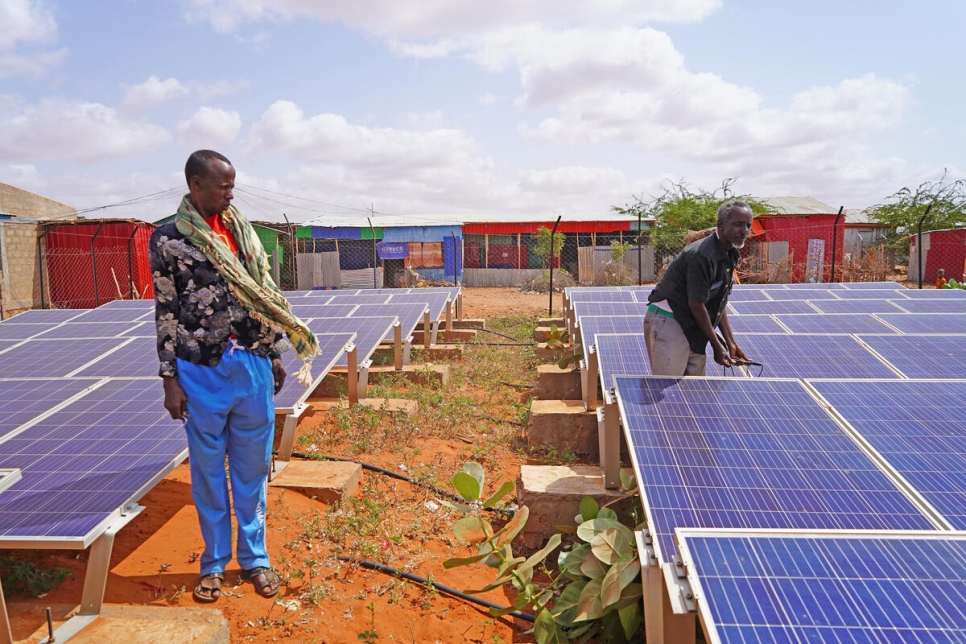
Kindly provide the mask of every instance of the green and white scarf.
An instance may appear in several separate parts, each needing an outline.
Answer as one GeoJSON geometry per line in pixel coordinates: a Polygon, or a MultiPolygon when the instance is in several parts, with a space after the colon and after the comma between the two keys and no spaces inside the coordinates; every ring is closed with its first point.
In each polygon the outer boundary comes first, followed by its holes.
{"type": "Polygon", "coordinates": [[[231,206],[219,215],[224,225],[232,232],[239,248],[241,259],[218,237],[190,201],[190,195],[185,195],[176,214],[176,226],[180,233],[202,252],[226,281],[231,292],[253,318],[286,335],[303,364],[297,375],[298,381],[307,387],[311,382],[311,361],[319,352],[318,342],[311,330],[292,311],[289,303],[272,279],[267,256],[251,224],[235,207],[231,206]]]}

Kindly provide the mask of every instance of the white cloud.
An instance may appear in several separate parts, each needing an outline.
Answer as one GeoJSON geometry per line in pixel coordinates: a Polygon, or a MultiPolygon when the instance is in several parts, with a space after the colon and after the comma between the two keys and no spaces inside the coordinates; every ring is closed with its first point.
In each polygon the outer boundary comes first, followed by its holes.
{"type": "Polygon", "coordinates": [[[176,78],[169,78],[162,80],[152,74],[144,83],[127,87],[122,103],[122,110],[131,113],[138,113],[156,106],[168,101],[186,97],[190,94],[190,89],[176,78]]]}
{"type": "Polygon", "coordinates": [[[492,0],[488,2],[453,2],[449,0],[422,0],[418,2],[401,0],[377,0],[370,2],[346,2],[341,0],[182,0],[187,18],[208,21],[219,31],[233,31],[243,24],[308,17],[326,21],[337,21],[382,37],[406,40],[419,40],[480,33],[509,26],[537,22],[551,26],[563,26],[576,23],[609,25],[645,23],[659,21],[688,22],[704,18],[721,6],[721,0],[521,0],[492,0]]]}
{"type": "Polygon", "coordinates": [[[38,104],[25,106],[9,103],[0,114],[0,162],[25,163],[47,160],[85,162],[98,162],[113,158],[125,157],[151,150],[170,142],[171,138],[168,132],[159,126],[125,119],[113,109],[102,104],[52,98],[41,100],[38,104]]]}
{"type": "Polygon", "coordinates": [[[241,115],[235,111],[229,111],[218,108],[203,106],[196,111],[190,119],[179,122],[177,126],[180,142],[189,147],[196,148],[217,147],[226,145],[234,141],[241,129],[242,121],[241,115]]]}
{"type": "Polygon", "coordinates": [[[44,7],[42,2],[31,0],[0,0],[0,30],[0,50],[12,50],[18,43],[29,42],[35,43],[48,41],[54,38],[57,32],[57,25],[51,13],[44,7]]]}
{"type": "Polygon", "coordinates": [[[12,76],[23,76],[31,78],[38,78],[43,76],[51,69],[59,65],[66,57],[68,53],[68,49],[62,48],[57,50],[28,54],[6,53],[0,53],[0,78],[12,76]]]}
{"type": "Polygon", "coordinates": [[[224,80],[216,82],[208,83],[193,82],[188,85],[203,102],[219,96],[224,96],[238,93],[249,87],[250,83],[246,80],[224,80]]]}

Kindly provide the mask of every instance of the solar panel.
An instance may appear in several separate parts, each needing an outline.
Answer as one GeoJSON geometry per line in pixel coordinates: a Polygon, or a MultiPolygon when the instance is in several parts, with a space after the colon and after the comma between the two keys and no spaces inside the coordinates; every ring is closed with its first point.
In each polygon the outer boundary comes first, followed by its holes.
{"type": "Polygon", "coordinates": [[[746,315],[729,315],[728,320],[731,328],[734,334],[751,333],[786,333],[787,331],[773,316],[762,314],[750,314],[746,315]]]}
{"type": "Polygon", "coordinates": [[[299,383],[295,375],[302,366],[302,362],[294,351],[287,351],[282,354],[282,361],[288,375],[282,388],[274,398],[276,413],[283,414],[291,413],[312,393],[339,358],[345,354],[346,345],[354,340],[354,333],[320,333],[315,335],[319,344],[320,354],[313,359],[312,366],[312,376],[313,382],[307,387],[299,383]]]}
{"type": "Polygon", "coordinates": [[[672,531],[680,527],[751,528],[935,529],[924,513],[885,475],[798,381],[736,378],[669,378],[617,376],[616,394],[658,564],[668,564],[677,551],[672,531]]]}
{"type": "Polygon", "coordinates": [[[959,379],[966,378],[966,355],[960,343],[966,341],[966,334],[929,335],[895,334],[893,335],[858,335],[859,339],[865,343],[908,378],[944,378],[959,379]]]}
{"type": "Polygon", "coordinates": [[[19,324],[7,322],[0,325],[0,340],[13,340],[18,341],[45,334],[49,332],[53,325],[37,324],[19,324]]]}
{"type": "Polygon", "coordinates": [[[836,314],[865,314],[892,313],[901,312],[903,309],[891,302],[886,300],[872,299],[848,299],[844,300],[813,300],[809,302],[822,313],[836,314]]]}
{"type": "MultiPolygon", "coordinates": [[[[890,327],[874,317],[870,314],[792,314],[776,316],[778,320],[793,333],[888,333],[894,331],[890,327]]],[[[742,319],[743,316],[735,316],[735,320],[742,319]]]]}
{"type": "Polygon", "coordinates": [[[359,305],[353,304],[302,304],[292,302],[292,311],[300,318],[304,320],[315,317],[347,317],[359,305]]]}
{"type": "Polygon", "coordinates": [[[73,377],[157,377],[159,373],[159,363],[156,338],[153,334],[149,336],[136,337],[115,351],[103,355],[84,367],[69,374],[73,377]]]}
{"type": "Polygon", "coordinates": [[[401,334],[404,339],[412,336],[416,328],[423,320],[426,308],[425,304],[420,303],[398,304],[389,303],[389,304],[360,305],[350,317],[357,318],[383,317],[394,316],[398,317],[401,328],[401,334]]]}
{"type": "Polygon", "coordinates": [[[772,301],[764,291],[760,289],[740,289],[734,288],[729,297],[730,302],[763,301],[772,301]]]}
{"type": "Polygon", "coordinates": [[[99,308],[87,311],[73,318],[68,322],[72,323],[123,322],[129,321],[130,322],[146,320],[153,318],[154,314],[154,308],[152,306],[148,308],[99,308]]]}
{"type": "Polygon", "coordinates": [[[894,299],[898,300],[907,299],[900,292],[893,289],[864,289],[862,290],[844,290],[836,291],[837,298],[844,300],[883,300],[894,299]]]}
{"type": "Polygon", "coordinates": [[[866,533],[820,532],[801,534],[763,533],[717,533],[713,531],[681,530],[680,535],[689,577],[707,641],[724,643],[769,642],[793,643],[804,642],[966,642],[966,548],[966,536],[940,533],[866,533]]]}
{"type": "Polygon", "coordinates": [[[830,299],[837,299],[835,294],[831,289],[808,288],[790,288],[788,289],[774,289],[767,291],[768,297],[774,301],[804,300],[817,299],[815,300],[830,299]]]}
{"type": "Polygon", "coordinates": [[[912,299],[966,299],[966,290],[958,288],[942,289],[937,289],[929,288],[925,289],[909,288],[900,288],[895,292],[904,297],[912,299]]]}
{"type": "Polygon", "coordinates": [[[337,292],[328,303],[331,304],[381,304],[387,302],[389,295],[383,292],[376,292],[348,295],[337,292]]]}
{"type": "Polygon", "coordinates": [[[154,299],[138,299],[134,300],[124,299],[119,299],[107,302],[97,307],[100,310],[129,309],[140,309],[145,311],[154,309],[154,299]]]}
{"type": "Polygon", "coordinates": [[[581,317],[585,316],[624,315],[645,315],[648,304],[646,303],[623,301],[581,301],[572,303],[571,308],[578,323],[581,317]]]}
{"type": "Polygon", "coordinates": [[[939,298],[935,299],[921,299],[893,300],[893,303],[898,306],[903,310],[913,313],[962,313],[966,312],[966,298],[939,298]]]}
{"type": "MultiPolygon", "coordinates": [[[[367,360],[386,337],[391,335],[393,326],[397,319],[394,315],[370,318],[316,318],[309,321],[307,326],[315,333],[357,333],[354,343],[357,347],[357,359],[359,364],[367,360]]],[[[334,366],[348,366],[348,358],[343,354],[336,362],[334,366]]]]}
{"type": "Polygon", "coordinates": [[[140,326],[141,323],[126,321],[128,322],[69,322],[53,327],[43,334],[43,339],[49,339],[53,338],[64,339],[111,338],[122,336],[136,327],[140,326]]]}
{"type": "Polygon", "coordinates": [[[902,285],[896,282],[844,282],[840,284],[847,290],[870,290],[891,289],[904,288],[902,285]]]}
{"type": "Polygon", "coordinates": [[[391,296],[388,304],[408,303],[424,303],[430,308],[430,315],[432,320],[438,320],[442,318],[450,297],[449,293],[435,292],[417,293],[407,294],[396,294],[391,296]]]}
{"type": "Polygon", "coordinates": [[[793,301],[771,301],[729,302],[730,311],[737,315],[752,314],[802,313],[813,313],[817,310],[810,306],[807,302],[803,301],[791,300],[793,301]]]}
{"type": "Polygon", "coordinates": [[[581,289],[570,293],[569,298],[571,305],[579,302],[634,302],[638,301],[633,292],[629,291],[605,290],[587,290],[581,289]]]}
{"type": "Polygon", "coordinates": [[[638,334],[643,335],[643,315],[635,316],[585,316],[580,318],[580,339],[583,349],[584,359],[587,360],[589,350],[593,346],[598,333],[638,334]]]}
{"type": "Polygon", "coordinates": [[[960,329],[964,319],[962,313],[891,313],[889,314],[879,314],[875,316],[903,333],[926,334],[932,333],[939,334],[946,334],[960,329]]]}
{"type": "Polygon", "coordinates": [[[819,334],[747,334],[737,339],[742,349],[749,358],[764,365],[762,374],[767,377],[790,378],[895,378],[902,377],[870,352],[851,335],[819,334]]]}
{"type": "Polygon", "coordinates": [[[123,343],[127,339],[89,339],[82,341],[55,339],[45,340],[41,337],[27,341],[0,354],[0,372],[4,377],[13,378],[35,377],[40,378],[62,377],[80,368],[123,343]]]}
{"type": "Polygon", "coordinates": [[[966,411],[966,381],[830,381],[816,380],[809,382],[862,437],[934,507],[958,530],[966,529],[966,411]]]}
{"type": "Polygon", "coordinates": [[[838,290],[843,290],[844,286],[840,283],[835,282],[831,283],[813,283],[809,282],[807,283],[790,283],[782,285],[786,290],[806,290],[813,289],[838,290]]]}
{"type": "Polygon", "coordinates": [[[599,367],[600,381],[605,392],[613,386],[613,379],[615,375],[649,375],[651,371],[644,337],[642,333],[627,334],[616,334],[598,333],[595,338],[595,347],[599,367]]]}
{"type": "Polygon", "coordinates": [[[162,405],[163,390],[158,379],[109,380],[0,445],[0,467],[20,468],[24,478],[0,495],[0,542],[32,540],[82,542],[118,508],[139,498],[187,455],[186,438],[180,421],[172,420],[162,405]]]}
{"type": "Polygon", "coordinates": [[[21,324],[43,324],[52,325],[67,321],[89,310],[86,309],[32,309],[24,312],[0,322],[0,329],[3,325],[12,323],[21,324]]]}
{"type": "MultiPolygon", "coordinates": [[[[43,380],[0,380],[0,439],[19,427],[83,391],[92,385],[95,381],[75,379],[43,380]]],[[[0,454],[3,454],[3,446],[0,442],[0,454]]]]}
{"type": "Polygon", "coordinates": [[[14,346],[20,342],[19,340],[0,340],[0,352],[1,352],[9,348],[14,346]]]}

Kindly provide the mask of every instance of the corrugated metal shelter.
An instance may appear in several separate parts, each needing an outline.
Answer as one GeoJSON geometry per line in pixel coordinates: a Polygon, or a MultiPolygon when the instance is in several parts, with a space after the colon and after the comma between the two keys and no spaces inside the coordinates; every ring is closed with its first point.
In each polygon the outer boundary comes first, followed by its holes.
{"type": "MultiPolygon", "coordinates": [[[[946,279],[953,279],[962,282],[966,273],[966,229],[956,229],[935,230],[922,233],[922,261],[925,268],[923,275],[923,282],[930,284],[936,282],[938,268],[944,268],[946,279]]],[[[908,275],[909,281],[919,281],[919,254],[917,246],[917,238],[914,234],[911,239],[908,275]]]]}
{"type": "Polygon", "coordinates": [[[762,232],[751,240],[744,254],[752,257],[753,269],[755,273],[774,275],[774,281],[809,282],[831,282],[831,266],[833,253],[839,266],[844,259],[845,216],[838,217],[838,209],[810,197],[778,197],[761,200],[775,212],[758,215],[755,220],[760,223],[762,232]]]}
{"type": "Polygon", "coordinates": [[[844,252],[855,258],[860,257],[867,248],[886,238],[893,228],[879,223],[870,218],[868,210],[856,209],[845,209],[845,231],[844,252]]]}
{"type": "Polygon", "coordinates": [[[45,267],[45,278],[41,285],[41,307],[46,308],[92,308],[116,299],[145,299],[154,297],[147,248],[153,225],[134,220],[104,219],[46,223],[42,224],[41,243],[42,262],[45,267]]]}

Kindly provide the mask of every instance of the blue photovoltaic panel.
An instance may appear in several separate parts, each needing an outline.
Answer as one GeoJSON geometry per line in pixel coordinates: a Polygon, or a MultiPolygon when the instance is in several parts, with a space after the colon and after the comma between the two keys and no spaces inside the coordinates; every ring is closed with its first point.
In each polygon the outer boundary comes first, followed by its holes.
{"type": "Polygon", "coordinates": [[[98,310],[129,309],[139,309],[146,311],[154,309],[154,299],[144,299],[134,300],[124,299],[122,300],[115,300],[105,303],[98,307],[98,310]]]}
{"type": "Polygon", "coordinates": [[[450,297],[449,293],[433,292],[424,293],[416,292],[409,294],[402,294],[392,295],[388,304],[400,304],[423,303],[429,307],[431,319],[435,321],[443,318],[450,297]]]}
{"type": "Polygon", "coordinates": [[[9,348],[14,346],[20,342],[19,340],[0,340],[0,352],[1,352],[9,348]]]}
{"type": "Polygon", "coordinates": [[[379,304],[386,303],[389,297],[388,293],[382,292],[374,292],[350,295],[347,295],[337,292],[328,303],[331,304],[379,304]]]}
{"type": "Polygon", "coordinates": [[[157,333],[157,328],[153,316],[149,321],[137,322],[126,331],[121,334],[121,337],[156,337],[157,333]]]}
{"type": "Polygon", "coordinates": [[[809,300],[836,299],[836,296],[831,289],[807,288],[797,288],[795,289],[772,289],[767,291],[768,297],[774,301],[803,300],[809,300]]]}
{"type": "Polygon", "coordinates": [[[18,341],[41,336],[49,332],[57,323],[51,325],[41,324],[20,324],[8,322],[0,325],[0,340],[14,340],[18,341]]]}
{"type": "Polygon", "coordinates": [[[966,540],[962,535],[909,533],[853,534],[837,532],[796,535],[770,533],[722,534],[682,531],[683,548],[687,553],[688,576],[698,591],[702,621],[709,641],[727,644],[758,642],[785,644],[820,642],[885,644],[903,642],[966,642],[966,540]]]}
{"type": "Polygon", "coordinates": [[[927,335],[896,334],[892,335],[863,335],[857,336],[908,378],[935,378],[966,379],[966,353],[963,349],[966,335],[927,335]]]}
{"type": "Polygon", "coordinates": [[[388,304],[360,305],[350,317],[357,318],[363,318],[397,316],[401,327],[401,335],[404,340],[412,335],[416,327],[423,322],[424,318],[425,305],[420,303],[398,304],[388,304]]]}
{"type": "Polygon", "coordinates": [[[936,528],[855,443],[798,381],[737,378],[640,378],[617,376],[616,391],[624,427],[659,564],[669,563],[676,549],[672,532],[678,527],[857,529],[932,529],[936,528]]]}
{"type": "Polygon", "coordinates": [[[117,350],[107,354],[82,369],[71,374],[72,377],[158,377],[160,365],[157,350],[157,343],[156,336],[135,337],[117,350]]]}
{"type": "Polygon", "coordinates": [[[809,382],[865,440],[958,530],[966,530],[966,381],[816,381],[809,382]]]}
{"type": "Polygon", "coordinates": [[[817,334],[747,334],[736,339],[748,358],[764,365],[762,375],[766,377],[791,378],[897,378],[902,377],[870,352],[851,335],[817,334]]]}
{"type": "Polygon", "coordinates": [[[588,353],[598,333],[643,334],[643,315],[636,316],[585,316],[580,318],[580,342],[583,349],[584,359],[588,359],[588,353]]]}
{"type": "Polygon", "coordinates": [[[83,539],[117,508],[142,496],[154,481],[172,469],[188,453],[182,422],[172,420],[163,406],[163,390],[157,379],[111,380],[0,445],[0,467],[21,469],[23,478],[0,495],[0,541],[31,539],[83,539]]]}
{"type": "MultiPolygon", "coordinates": [[[[735,334],[750,333],[787,333],[787,330],[781,326],[773,316],[762,314],[748,314],[746,315],[729,315],[728,320],[733,333],[735,334]]],[[[738,339],[739,345],[742,344],[738,339]]]]}
{"type": "Polygon", "coordinates": [[[303,320],[316,317],[347,317],[359,305],[353,304],[304,304],[292,302],[291,306],[294,313],[303,320]]]}
{"type": "Polygon", "coordinates": [[[843,300],[814,300],[810,303],[822,313],[836,314],[870,314],[903,312],[901,308],[894,303],[886,300],[872,299],[845,299],[843,300]]]}
{"type": "MultiPolygon", "coordinates": [[[[96,381],[75,379],[73,380],[60,379],[56,380],[0,380],[0,439],[20,426],[91,386],[96,381]]],[[[0,442],[0,454],[3,454],[3,444],[0,442]]]]}
{"type": "Polygon", "coordinates": [[[864,289],[862,290],[844,290],[836,291],[836,294],[839,299],[852,301],[861,300],[873,300],[884,301],[890,299],[900,300],[905,299],[901,294],[894,290],[882,289],[864,289]]]}
{"type": "Polygon", "coordinates": [[[87,309],[35,309],[23,312],[4,321],[0,322],[0,329],[5,324],[40,324],[51,325],[60,323],[74,318],[88,311],[87,309]]]}
{"type": "Polygon", "coordinates": [[[640,333],[619,335],[602,333],[596,336],[595,344],[602,387],[605,392],[613,386],[613,376],[618,375],[649,375],[651,371],[644,336],[640,333]]]}
{"type": "Polygon", "coordinates": [[[579,319],[583,316],[630,315],[645,315],[648,304],[640,302],[622,302],[582,301],[572,303],[571,307],[579,326],[579,319]]]}
{"type": "Polygon", "coordinates": [[[819,288],[821,289],[836,290],[844,289],[844,287],[841,283],[835,282],[833,283],[792,283],[781,285],[787,290],[799,290],[803,289],[806,290],[819,288]]]}
{"type": "Polygon", "coordinates": [[[76,370],[128,340],[119,338],[111,339],[87,339],[82,342],[55,339],[45,340],[41,338],[26,341],[0,355],[0,374],[9,378],[35,377],[42,378],[62,377],[76,370]]]}
{"type": "Polygon", "coordinates": [[[896,328],[902,333],[921,334],[946,334],[959,331],[962,327],[965,317],[960,313],[891,313],[875,315],[884,322],[896,328]]]}
{"type": "Polygon", "coordinates": [[[740,315],[745,314],[766,314],[789,313],[815,313],[816,309],[810,306],[807,302],[794,300],[790,301],[762,301],[740,302],[731,302],[729,299],[730,312],[740,315]]]}
{"type": "Polygon", "coordinates": [[[892,302],[903,310],[912,313],[966,313],[966,298],[939,298],[935,299],[917,299],[893,300],[892,302]]]}
{"type": "MultiPolygon", "coordinates": [[[[396,319],[395,315],[371,318],[316,318],[308,322],[308,327],[315,333],[357,333],[354,343],[357,347],[357,359],[359,364],[368,359],[383,340],[387,338],[392,339],[393,332],[392,327],[396,319]]],[[[339,366],[348,366],[348,358],[343,354],[334,365],[339,366]]]]}
{"type": "Polygon", "coordinates": [[[895,292],[905,298],[916,299],[966,299],[966,290],[958,288],[940,289],[929,288],[925,289],[911,288],[900,288],[895,292]]]}
{"type": "Polygon", "coordinates": [[[351,333],[334,333],[328,334],[320,333],[316,335],[321,353],[312,360],[312,383],[307,387],[298,382],[296,374],[302,366],[302,362],[294,351],[290,350],[282,354],[282,359],[287,375],[284,385],[274,399],[277,413],[290,413],[310,395],[323,379],[340,356],[344,355],[346,346],[355,336],[351,333]]]}
{"type": "Polygon", "coordinates": [[[130,322],[153,319],[154,314],[153,301],[151,306],[146,308],[142,307],[136,308],[99,308],[87,311],[71,319],[70,323],[124,322],[130,322]]]}
{"type": "Polygon", "coordinates": [[[607,290],[586,290],[582,289],[575,292],[573,290],[568,297],[571,304],[572,305],[578,302],[633,302],[638,301],[633,292],[629,291],[607,290]]]}
{"type": "MultiPolygon", "coordinates": [[[[776,315],[777,319],[793,333],[887,333],[894,332],[891,328],[870,314],[791,314],[787,315],[776,315]]],[[[740,319],[744,316],[735,316],[735,319],[740,319]]]]}
{"type": "Polygon", "coordinates": [[[140,323],[127,321],[128,322],[69,322],[53,327],[41,336],[44,340],[53,338],[62,339],[111,338],[122,336],[129,337],[125,333],[140,325],[140,323]]]}
{"type": "Polygon", "coordinates": [[[896,282],[844,282],[840,285],[849,290],[883,290],[904,288],[902,285],[896,282]]]}
{"type": "Polygon", "coordinates": [[[740,289],[735,287],[729,297],[730,302],[763,301],[770,301],[770,299],[763,290],[750,288],[740,289]]]}

